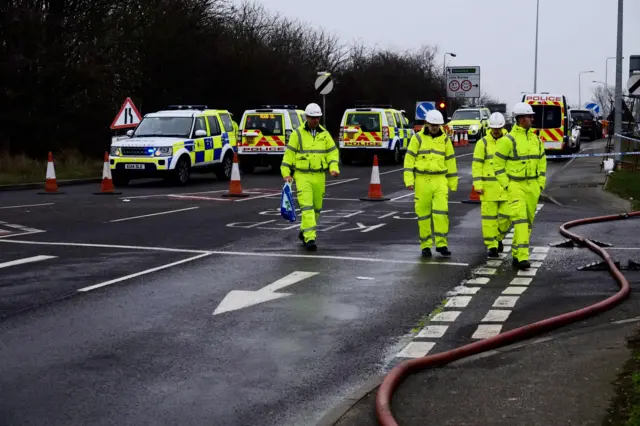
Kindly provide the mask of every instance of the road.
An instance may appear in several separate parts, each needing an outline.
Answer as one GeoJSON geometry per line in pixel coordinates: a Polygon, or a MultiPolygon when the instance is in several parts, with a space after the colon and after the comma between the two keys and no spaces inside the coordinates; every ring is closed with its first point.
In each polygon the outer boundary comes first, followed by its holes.
{"type": "MultiPolygon", "coordinates": [[[[0,377],[0,416],[8,425],[65,424],[312,425],[349,394],[402,359],[453,347],[464,341],[497,332],[495,327],[477,327],[496,297],[487,290],[470,302],[482,284],[470,291],[464,284],[492,275],[515,276],[508,257],[487,264],[482,243],[479,204],[465,204],[471,185],[471,146],[456,148],[461,190],[450,197],[450,247],[454,257],[421,260],[411,191],[404,190],[399,166],[381,165],[382,189],[389,202],[365,202],[371,170],[368,166],[343,166],[341,177],[329,181],[316,254],[304,251],[297,238],[298,224],[290,224],[279,218],[278,208],[281,180],[278,175],[262,171],[242,177],[243,188],[252,196],[233,200],[221,197],[229,185],[204,176],[185,189],[154,182],[144,182],[122,189],[120,195],[98,196],[94,185],[63,187],[64,195],[46,196],[29,190],[0,194],[0,377]],[[461,318],[437,344],[449,325],[422,328],[426,317],[444,304],[460,306],[461,318]]],[[[549,250],[540,239],[536,254],[543,263],[549,250]]],[[[552,176],[566,164],[550,161],[548,175],[552,176]]],[[[506,307],[522,294],[516,290],[502,301],[506,307]]],[[[541,215],[558,207],[545,205],[541,215]]],[[[548,225],[545,236],[555,231],[548,225]]]]}

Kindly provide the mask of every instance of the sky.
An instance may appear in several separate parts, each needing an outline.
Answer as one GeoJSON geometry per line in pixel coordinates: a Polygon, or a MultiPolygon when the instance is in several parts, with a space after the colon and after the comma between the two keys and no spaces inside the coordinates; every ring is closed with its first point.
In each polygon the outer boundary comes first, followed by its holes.
{"type": "MultiPolygon", "coordinates": [[[[408,0],[383,1],[379,0],[324,0],[320,2],[293,0],[257,0],[267,9],[287,17],[307,22],[313,26],[322,28],[338,36],[345,43],[361,42],[372,47],[389,48],[400,51],[416,49],[425,44],[438,47],[437,62],[441,68],[444,52],[454,52],[458,57],[447,56],[447,66],[479,66],[481,70],[480,90],[509,104],[509,109],[523,98],[521,92],[533,92],[536,16],[536,0],[456,0],[452,1],[408,0]]],[[[617,0],[539,0],[538,74],[537,91],[564,94],[571,105],[578,105],[579,72],[584,71],[595,71],[581,76],[581,99],[583,105],[590,101],[594,85],[593,80],[604,81],[607,67],[609,86],[615,86],[616,61],[605,59],[616,55],[617,13],[617,0]]],[[[629,75],[629,55],[640,55],[640,0],[624,0],[622,84],[624,88],[629,75]]]]}

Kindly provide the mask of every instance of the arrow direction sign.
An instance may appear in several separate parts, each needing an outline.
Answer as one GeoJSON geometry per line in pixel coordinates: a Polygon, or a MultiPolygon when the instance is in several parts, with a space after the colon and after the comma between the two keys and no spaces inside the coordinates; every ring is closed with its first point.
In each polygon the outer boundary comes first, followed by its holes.
{"type": "Polygon", "coordinates": [[[290,293],[274,293],[276,291],[318,274],[317,272],[312,272],[296,271],[256,291],[234,290],[228,293],[212,314],[215,315],[248,307],[269,301],[290,296],[290,293]]]}

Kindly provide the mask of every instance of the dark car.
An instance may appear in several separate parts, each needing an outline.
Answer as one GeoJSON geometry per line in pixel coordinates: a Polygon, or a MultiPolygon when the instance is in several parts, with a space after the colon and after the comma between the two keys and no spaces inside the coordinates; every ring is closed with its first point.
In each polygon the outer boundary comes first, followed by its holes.
{"type": "Polygon", "coordinates": [[[581,127],[581,137],[588,137],[589,141],[593,141],[600,138],[601,132],[600,123],[596,119],[596,118],[590,110],[586,109],[571,109],[570,112],[573,123],[581,127]]]}

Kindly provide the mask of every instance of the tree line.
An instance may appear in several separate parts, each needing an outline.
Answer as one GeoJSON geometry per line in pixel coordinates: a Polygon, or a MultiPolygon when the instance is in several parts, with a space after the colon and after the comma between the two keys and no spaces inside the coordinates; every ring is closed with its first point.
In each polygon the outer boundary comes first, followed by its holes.
{"type": "Polygon", "coordinates": [[[438,48],[428,45],[413,51],[399,52],[343,44],[337,36],[268,11],[258,4],[246,2],[238,5],[228,0],[8,0],[0,5],[0,65],[2,73],[0,96],[4,111],[0,116],[0,152],[41,156],[51,150],[75,149],[87,155],[100,155],[109,145],[112,132],[109,125],[126,97],[131,97],[142,114],[165,108],[171,104],[205,104],[211,107],[231,110],[238,122],[244,110],[266,104],[296,104],[300,108],[313,101],[320,103],[322,99],[312,86],[319,70],[332,72],[335,88],[327,97],[327,126],[335,132],[343,111],[359,101],[391,104],[413,116],[417,100],[439,100],[444,92],[442,69],[434,60],[438,48]]]}

